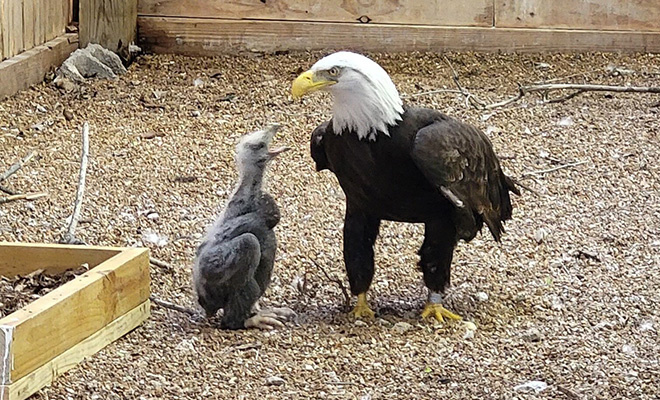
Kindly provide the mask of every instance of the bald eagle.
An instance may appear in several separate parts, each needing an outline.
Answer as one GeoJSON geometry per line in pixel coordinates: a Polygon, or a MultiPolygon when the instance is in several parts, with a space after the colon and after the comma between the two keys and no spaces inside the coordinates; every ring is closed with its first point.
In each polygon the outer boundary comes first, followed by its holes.
{"type": "Polygon", "coordinates": [[[442,306],[443,294],[450,281],[450,269],[454,250],[458,240],[472,241],[485,223],[496,241],[500,242],[504,221],[511,218],[512,208],[509,192],[520,194],[513,180],[504,174],[488,137],[478,129],[435,110],[404,105],[395,86],[386,71],[374,61],[360,54],[342,51],[324,57],[295,79],[291,87],[294,99],[318,90],[326,90],[334,96],[333,117],[313,130],[311,137],[311,154],[318,171],[328,169],[335,174],[346,196],[346,210],[343,237],[343,256],[352,294],[357,296],[357,303],[351,314],[358,318],[374,318],[366,296],[374,275],[374,245],[382,220],[425,224],[424,240],[419,252],[424,282],[430,292],[421,317],[432,317],[438,320],[462,318],[442,306]]]}

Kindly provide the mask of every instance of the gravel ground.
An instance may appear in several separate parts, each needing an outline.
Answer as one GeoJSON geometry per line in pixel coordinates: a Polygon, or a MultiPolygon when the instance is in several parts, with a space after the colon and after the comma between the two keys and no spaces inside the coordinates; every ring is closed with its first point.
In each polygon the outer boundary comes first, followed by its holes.
{"type": "MultiPolygon", "coordinates": [[[[456,252],[449,306],[478,327],[471,333],[464,324],[435,325],[418,318],[426,294],[416,264],[423,229],[420,225],[385,223],[377,244],[377,271],[370,298],[379,316],[373,324],[347,320],[341,288],[310,261],[315,261],[332,278],[346,279],[340,255],[344,197],[332,173],[315,173],[308,151],[308,134],[331,112],[328,95],[316,95],[294,103],[289,96],[290,80],[320,57],[320,53],[192,59],[175,56],[143,56],[116,82],[95,82],[66,94],[50,85],[41,85],[0,103],[0,171],[34,149],[40,156],[3,184],[18,192],[48,192],[45,198],[0,204],[0,241],[57,242],[71,212],[79,169],[80,125],[87,120],[91,127],[91,155],[83,214],[76,235],[90,244],[150,247],[153,256],[172,264],[172,269],[152,267],[153,293],[164,299],[193,307],[189,272],[196,245],[231,191],[234,183],[233,150],[239,136],[274,121],[284,124],[275,142],[294,147],[271,165],[268,188],[278,201],[284,217],[277,230],[280,243],[274,280],[262,303],[266,306],[288,306],[299,312],[297,322],[277,331],[226,332],[182,314],[154,306],[152,319],[36,394],[34,399],[272,399],[325,398],[348,399],[441,398],[466,399],[651,399],[659,397],[660,263],[660,99],[659,95],[587,93],[560,103],[543,104],[539,96],[529,96],[510,106],[486,112],[469,107],[461,94],[446,92],[406,99],[411,103],[432,107],[475,124],[489,134],[506,170],[536,192],[514,198],[514,217],[500,246],[484,233],[468,244],[461,243],[456,252]],[[544,381],[549,387],[535,395],[513,387],[531,381],[544,381]],[[547,173],[530,173],[577,162],[584,163],[547,173]]],[[[516,94],[517,84],[552,79],[565,82],[660,86],[660,55],[534,55],[448,54],[465,87],[485,101],[500,101],[516,94]]],[[[373,55],[391,74],[402,95],[443,88],[454,89],[450,70],[439,54],[373,55]]]]}

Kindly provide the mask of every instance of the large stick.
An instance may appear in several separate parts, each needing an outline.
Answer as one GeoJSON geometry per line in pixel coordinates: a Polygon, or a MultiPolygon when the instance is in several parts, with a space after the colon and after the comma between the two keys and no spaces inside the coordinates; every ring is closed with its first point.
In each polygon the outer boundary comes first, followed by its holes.
{"type": "Polygon", "coordinates": [[[85,122],[82,128],[82,145],[81,162],[79,176],[78,185],[74,207],[70,222],[67,231],[63,236],[61,243],[76,244],[81,244],[85,243],[76,238],[74,233],[81,214],[82,204],[85,186],[85,181],[89,155],[89,124],[85,122]]]}
{"type": "Polygon", "coordinates": [[[35,151],[32,151],[28,154],[22,159],[10,166],[10,168],[1,175],[0,176],[0,182],[4,181],[19,170],[37,154],[35,151]]]}

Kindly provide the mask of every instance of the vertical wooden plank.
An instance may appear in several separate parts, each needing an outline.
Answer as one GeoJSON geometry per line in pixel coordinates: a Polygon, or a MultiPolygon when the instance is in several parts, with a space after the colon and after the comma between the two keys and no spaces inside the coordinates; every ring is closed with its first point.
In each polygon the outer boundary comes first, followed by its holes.
{"type": "Polygon", "coordinates": [[[80,0],[79,7],[79,27],[80,47],[84,48],[90,43],[96,43],[125,57],[128,57],[128,46],[136,41],[137,21],[137,0],[80,0]]]}
{"type": "Polygon", "coordinates": [[[47,15],[47,8],[48,0],[35,0],[34,13],[35,14],[34,31],[35,43],[42,44],[46,42],[45,16],[47,15]]]}
{"type": "Polygon", "coordinates": [[[2,7],[2,20],[0,24],[2,26],[3,34],[3,39],[4,57],[7,58],[11,57],[19,53],[23,50],[23,19],[22,15],[23,11],[23,0],[3,0],[2,7]]]}
{"type": "Polygon", "coordinates": [[[35,6],[38,0],[23,0],[23,11],[22,15],[23,21],[23,45],[24,50],[28,50],[42,43],[35,42],[34,27],[34,16],[35,6]]]}
{"type": "Polygon", "coordinates": [[[4,4],[6,0],[0,0],[0,62],[5,59],[4,50],[4,4]]]}

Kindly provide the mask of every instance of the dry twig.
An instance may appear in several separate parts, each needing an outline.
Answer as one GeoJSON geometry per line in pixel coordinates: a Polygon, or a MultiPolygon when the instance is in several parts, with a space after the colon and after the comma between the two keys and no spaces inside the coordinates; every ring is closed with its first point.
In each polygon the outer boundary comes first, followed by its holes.
{"type": "Polygon", "coordinates": [[[4,197],[0,197],[0,204],[7,203],[12,201],[21,200],[34,200],[42,197],[47,196],[47,194],[42,192],[38,192],[40,193],[20,194],[12,195],[4,197]]]}
{"type": "Polygon", "coordinates": [[[447,57],[444,57],[444,60],[451,70],[453,79],[460,93],[466,97],[466,104],[472,104],[472,106],[478,109],[482,109],[486,107],[486,103],[481,100],[466,89],[462,87],[459,80],[459,76],[457,72],[447,57]]]}
{"type": "Polygon", "coordinates": [[[4,181],[19,170],[37,154],[34,150],[28,154],[22,159],[18,161],[9,167],[9,169],[3,173],[0,177],[0,182],[4,181]]]}
{"type": "Polygon", "coordinates": [[[197,316],[200,314],[192,309],[175,304],[158,298],[152,295],[148,298],[154,303],[161,307],[187,314],[191,316],[197,316]]]}
{"type": "Polygon", "coordinates": [[[169,264],[163,261],[150,257],[149,262],[150,260],[150,263],[161,268],[163,268],[169,270],[173,270],[173,267],[169,264]]]}
{"type": "Polygon", "coordinates": [[[400,96],[404,99],[409,98],[422,97],[423,96],[442,93],[457,93],[462,94],[464,93],[460,90],[454,89],[435,89],[437,90],[433,90],[415,93],[400,96]]]}
{"type": "Polygon", "coordinates": [[[572,400],[579,400],[581,397],[577,394],[571,390],[560,385],[557,385],[557,390],[572,400]]]}
{"type": "Polygon", "coordinates": [[[518,94],[503,101],[492,103],[486,103],[470,92],[460,84],[458,74],[447,57],[444,57],[445,62],[451,70],[453,79],[460,93],[464,95],[466,99],[466,105],[470,104],[475,108],[479,110],[490,110],[506,106],[516,102],[528,94],[539,92],[543,93],[544,104],[559,103],[573,98],[583,93],[592,91],[601,92],[630,93],[660,93],[660,87],[638,86],[620,86],[591,84],[555,83],[548,83],[529,85],[524,85],[518,84],[518,94]],[[562,90],[573,90],[570,94],[552,99],[547,99],[547,93],[553,91],[560,91],[562,90]]]}
{"type": "Polygon", "coordinates": [[[587,163],[587,159],[582,161],[576,162],[575,163],[565,164],[551,168],[543,170],[533,171],[525,173],[522,175],[521,179],[523,179],[531,176],[544,174],[547,173],[554,172],[562,169],[569,168],[581,165],[587,163]]]}
{"type": "Polygon", "coordinates": [[[63,236],[59,243],[74,244],[85,244],[80,239],[76,238],[74,233],[80,217],[85,186],[85,180],[88,162],[89,152],[89,125],[86,121],[82,128],[82,143],[81,162],[79,176],[78,185],[74,207],[69,225],[67,231],[63,236]]]}
{"type": "Polygon", "coordinates": [[[337,278],[332,278],[323,267],[322,267],[314,260],[310,260],[326,277],[330,281],[338,285],[344,297],[345,301],[345,307],[350,309],[351,298],[342,280],[337,278]]]}

